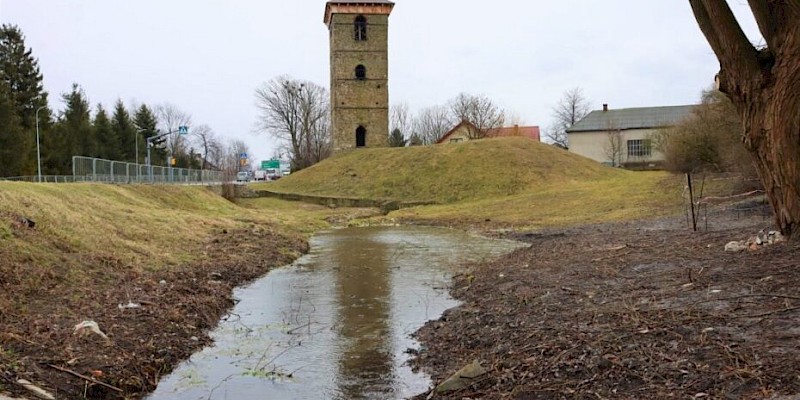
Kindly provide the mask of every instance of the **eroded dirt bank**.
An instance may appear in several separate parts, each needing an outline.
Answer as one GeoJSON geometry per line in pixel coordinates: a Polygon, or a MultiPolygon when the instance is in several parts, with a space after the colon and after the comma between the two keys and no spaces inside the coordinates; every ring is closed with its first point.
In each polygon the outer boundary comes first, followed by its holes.
{"type": "Polygon", "coordinates": [[[473,398],[496,399],[616,399],[669,398],[758,399],[800,394],[800,265],[798,244],[781,244],[753,252],[730,253],[723,250],[728,241],[745,239],[769,225],[769,221],[759,221],[748,226],[696,233],[663,224],[631,224],[598,226],[517,236],[531,245],[492,263],[474,266],[456,280],[452,293],[465,303],[416,333],[424,348],[416,357],[416,366],[429,371],[437,384],[475,359],[490,372],[473,380],[470,386],[445,394],[423,394],[417,398],[456,399],[473,398]]]}
{"type": "MultiPolygon", "coordinates": [[[[0,312],[0,386],[4,391],[20,395],[32,396],[16,382],[24,378],[60,398],[125,399],[139,398],[154,388],[160,378],[209,341],[207,333],[233,304],[232,289],[263,275],[272,268],[287,264],[307,250],[307,243],[301,239],[288,237],[262,225],[253,224],[250,228],[216,233],[203,250],[202,263],[154,271],[122,265],[114,259],[99,259],[77,254],[64,254],[65,269],[80,265],[89,278],[83,287],[65,287],[59,284],[59,277],[70,271],[37,271],[34,258],[23,264],[4,266],[3,270],[17,272],[0,276],[0,288],[8,299],[25,299],[24,303],[0,312]],[[75,325],[85,320],[94,320],[108,339],[87,330],[75,335],[75,325]],[[36,285],[30,285],[30,274],[41,274],[36,285]],[[92,376],[98,382],[88,382],[92,376]]],[[[28,235],[28,240],[41,240],[35,230],[20,231],[16,235],[28,235]]]]}

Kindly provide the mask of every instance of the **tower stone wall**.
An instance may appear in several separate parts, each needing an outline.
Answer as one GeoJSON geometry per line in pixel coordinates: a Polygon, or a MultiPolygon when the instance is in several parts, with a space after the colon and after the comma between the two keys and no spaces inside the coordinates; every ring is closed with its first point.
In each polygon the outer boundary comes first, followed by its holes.
{"type": "Polygon", "coordinates": [[[331,107],[331,126],[334,151],[338,152],[359,147],[388,147],[389,121],[388,59],[388,30],[389,14],[393,5],[389,2],[378,1],[374,3],[366,2],[329,2],[326,9],[326,22],[329,28],[330,39],[331,107]],[[362,15],[366,20],[366,40],[357,40],[356,29],[356,19],[362,15]],[[357,76],[356,69],[359,65],[365,67],[365,75],[361,77],[357,76]],[[363,144],[357,140],[359,126],[365,134],[363,144]]]}

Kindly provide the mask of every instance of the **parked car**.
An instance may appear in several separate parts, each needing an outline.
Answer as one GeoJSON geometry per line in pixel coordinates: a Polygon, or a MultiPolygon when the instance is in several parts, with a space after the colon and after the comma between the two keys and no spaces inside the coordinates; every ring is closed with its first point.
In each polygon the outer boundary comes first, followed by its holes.
{"type": "Polygon", "coordinates": [[[236,181],[239,182],[249,182],[250,180],[250,175],[248,172],[242,171],[244,172],[238,172],[237,175],[236,181]]]}

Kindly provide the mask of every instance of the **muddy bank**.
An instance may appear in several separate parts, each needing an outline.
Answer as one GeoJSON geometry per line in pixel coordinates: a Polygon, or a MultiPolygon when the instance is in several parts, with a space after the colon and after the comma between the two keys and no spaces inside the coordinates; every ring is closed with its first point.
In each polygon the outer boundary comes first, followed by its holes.
{"type": "MultiPolygon", "coordinates": [[[[0,287],[4,308],[0,314],[0,392],[31,396],[16,382],[25,379],[61,398],[124,399],[138,398],[154,389],[160,378],[209,341],[207,333],[233,304],[232,289],[263,275],[272,268],[287,264],[307,250],[306,241],[276,232],[267,226],[252,224],[246,229],[217,232],[201,251],[203,261],[196,264],[155,270],[124,265],[118,260],[64,252],[64,270],[42,270],[36,267],[36,257],[14,266],[0,259],[0,287]],[[82,287],[65,287],[61,282],[76,267],[88,276],[82,287]],[[94,320],[107,339],[95,332],[74,333],[75,326],[85,320],[94,320]]],[[[52,240],[34,230],[20,230],[13,233],[29,240],[52,240]]]]}
{"type": "Polygon", "coordinates": [[[516,235],[531,246],[490,263],[473,266],[455,282],[452,292],[464,304],[425,326],[415,335],[425,346],[415,360],[415,366],[431,373],[437,383],[477,359],[489,372],[472,380],[470,386],[445,394],[434,394],[432,398],[541,399],[576,399],[703,398],[726,399],[779,398],[800,393],[800,269],[798,244],[781,244],[754,252],[731,253],[723,251],[726,242],[745,239],[770,224],[759,218],[746,224],[738,221],[709,232],[690,233],[674,221],[598,226],[516,235]]]}

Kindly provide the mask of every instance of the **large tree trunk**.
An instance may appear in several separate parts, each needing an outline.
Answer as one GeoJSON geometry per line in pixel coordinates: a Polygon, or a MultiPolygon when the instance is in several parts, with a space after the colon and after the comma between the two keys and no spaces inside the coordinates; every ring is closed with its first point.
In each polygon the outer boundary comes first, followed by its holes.
{"type": "Polygon", "coordinates": [[[744,125],[743,142],[754,158],[768,198],[774,210],[776,223],[783,234],[789,237],[798,236],[797,232],[800,228],[800,0],[748,0],[760,30],[767,44],[766,48],[756,49],[749,41],[742,31],[726,2],[722,0],[689,0],[699,25],[722,65],[719,75],[720,90],[729,96],[741,114],[744,125]]]}

